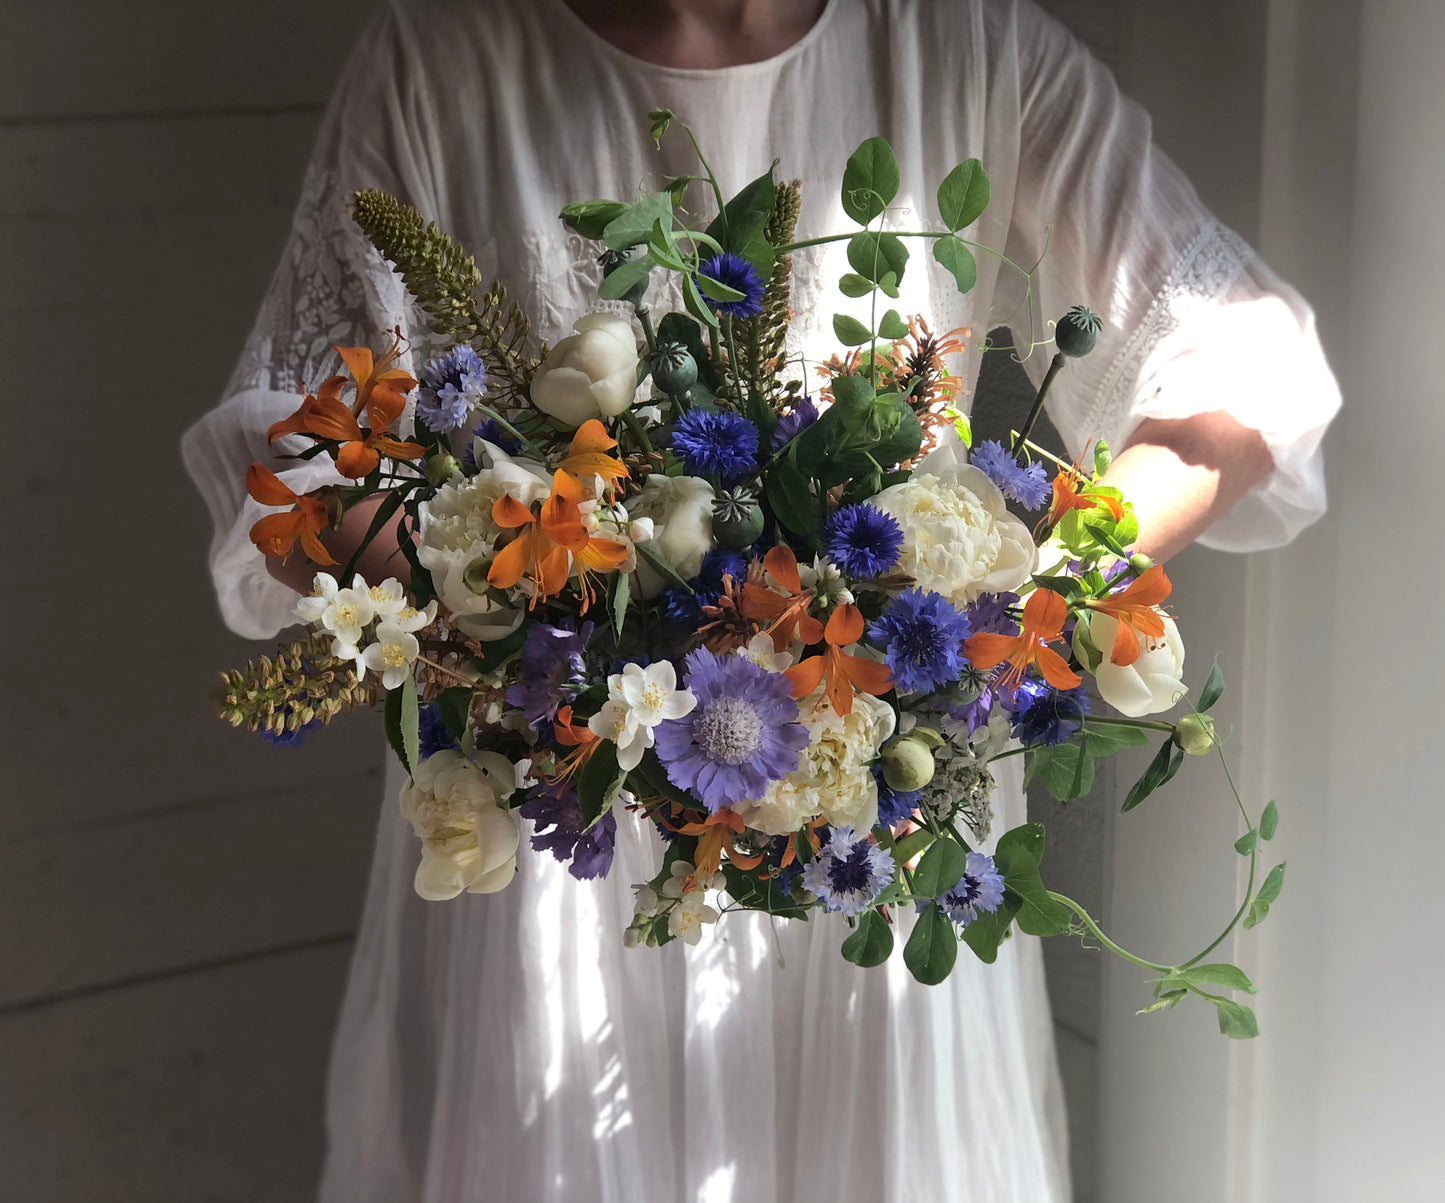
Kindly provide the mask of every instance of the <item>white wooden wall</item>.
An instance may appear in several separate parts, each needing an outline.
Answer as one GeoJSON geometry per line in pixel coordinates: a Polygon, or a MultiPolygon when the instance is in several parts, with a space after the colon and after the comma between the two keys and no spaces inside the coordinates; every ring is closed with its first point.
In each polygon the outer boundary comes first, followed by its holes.
{"type": "MultiPolygon", "coordinates": [[[[381,743],[373,723],[344,722],[297,751],[275,750],[215,722],[209,696],[215,671],[263,650],[228,636],[217,619],[203,565],[209,523],[177,462],[180,429],[217,399],[281,247],[320,109],[372,0],[14,0],[0,11],[0,302],[11,378],[5,411],[11,469],[0,484],[6,532],[0,865],[0,1198],[50,1203],[295,1200],[310,1198],[321,1151],[321,1091],[328,1041],[362,894],[379,791],[381,743]]],[[[1191,59],[1177,45],[1159,75],[1139,49],[1167,40],[1141,0],[1053,0],[1045,6],[1064,18],[1185,136],[1218,120],[1218,94],[1173,90],[1168,65],[1191,59]]],[[[1080,1199],[1090,1197],[1098,1009],[1089,968],[1059,952],[1061,1047],[1080,1122],[1080,1199]]],[[[1098,823],[1083,825],[1053,850],[1076,849],[1074,876],[1101,878],[1098,823]]],[[[1186,167],[1207,171],[1241,157],[1207,137],[1184,147],[1186,167]]],[[[1212,200],[1248,233],[1252,216],[1241,189],[1212,200]]],[[[1225,113],[1223,129],[1249,134],[1247,115],[1225,113]]]]}

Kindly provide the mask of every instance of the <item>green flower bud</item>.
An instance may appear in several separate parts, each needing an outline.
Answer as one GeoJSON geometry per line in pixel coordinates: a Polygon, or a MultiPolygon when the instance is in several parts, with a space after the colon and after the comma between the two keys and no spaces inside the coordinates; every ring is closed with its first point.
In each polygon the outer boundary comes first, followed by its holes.
{"type": "Polygon", "coordinates": [[[427,480],[434,486],[438,487],[455,477],[461,474],[461,463],[450,453],[436,453],[425,460],[423,470],[427,480]]]}
{"type": "Polygon", "coordinates": [[[1142,553],[1136,553],[1129,558],[1128,563],[1129,570],[1136,576],[1140,576],[1154,565],[1152,558],[1142,553]]]}
{"type": "Polygon", "coordinates": [[[921,725],[915,725],[909,733],[909,737],[921,741],[931,749],[936,749],[942,746],[944,739],[942,735],[933,728],[921,725]]]}
{"type": "Polygon", "coordinates": [[[924,741],[911,735],[893,739],[883,747],[881,755],[882,775],[890,788],[900,791],[918,790],[927,786],[934,776],[935,766],[932,751],[924,741]]]}
{"type": "MultiPolygon", "coordinates": [[[[631,252],[608,250],[599,257],[598,261],[603,270],[604,278],[632,259],[631,252]]],[[[650,282],[650,272],[619,299],[625,303],[635,306],[643,300],[650,282]]]]}
{"type": "Polygon", "coordinates": [[[1057,322],[1055,329],[1055,343],[1059,352],[1071,358],[1080,358],[1086,356],[1095,348],[1102,325],[1101,319],[1085,306],[1076,306],[1057,322]]]}
{"type": "Polygon", "coordinates": [[[1209,715],[1189,714],[1180,719],[1175,726],[1175,738],[1184,752],[1193,755],[1203,755],[1208,753],[1215,744],[1215,732],[1213,720],[1209,715]]]}
{"type": "Polygon", "coordinates": [[[698,366],[692,354],[684,344],[677,342],[665,342],[658,345],[650,360],[650,369],[654,383],[662,392],[674,396],[685,394],[698,379],[698,366]]]}
{"type": "Polygon", "coordinates": [[[1072,647],[1077,660],[1090,672],[1094,672],[1103,660],[1103,654],[1092,639],[1091,624],[1092,615],[1086,612],[1078,615],[1072,637],[1072,647]]]}
{"type": "Polygon", "coordinates": [[[1112,464],[1113,457],[1112,452],[1105,440],[1100,439],[1095,443],[1094,458],[1095,476],[1102,476],[1107,472],[1112,464]]]}

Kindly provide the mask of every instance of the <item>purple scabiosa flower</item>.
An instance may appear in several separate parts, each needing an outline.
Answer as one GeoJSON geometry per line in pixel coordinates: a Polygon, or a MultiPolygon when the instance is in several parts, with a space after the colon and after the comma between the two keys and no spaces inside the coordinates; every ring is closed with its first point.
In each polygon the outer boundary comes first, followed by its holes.
{"type": "Polygon", "coordinates": [[[592,637],[593,623],[584,622],[579,631],[537,623],[529,628],[519,659],[520,679],[507,688],[505,698],[508,704],[520,708],[529,722],[534,725],[551,722],[562,705],[570,703],[585,685],[585,651],[592,637]]]}
{"type": "Polygon", "coordinates": [[[422,368],[415,414],[427,428],[437,433],[449,433],[460,428],[475,405],[480,402],[486,391],[486,373],[480,357],[468,344],[458,344],[439,357],[433,359],[422,368]]]}
{"type": "Polygon", "coordinates": [[[664,721],[655,728],[655,748],[673,783],[688,790],[714,812],[734,804],[761,797],[769,781],[780,779],[798,767],[800,751],[809,743],[809,731],[797,721],[798,711],[788,678],[767,671],[734,653],[720,657],[702,647],[686,656],[685,684],[698,700],[694,711],[682,719],[664,721]]]}
{"type": "Polygon", "coordinates": [[[956,884],[937,900],[952,921],[965,926],[975,920],[979,914],[995,911],[1003,900],[1004,883],[991,856],[976,852],[968,852],[966,860],[965,872],[956,884]]]}
{"type": "Polygon", "coordinates": [[[864,503],[842,506],[827,520],[824,536],[824,547],[829,559],[845,574],[856,579],[870,579],[883,574],[896,565],[903,543],[903,531],[897,519],[872,505],[864,503]]]}
{"type": "Polygon", "coordinates": [[[459,744],[447,728],[441,716],[439,705],[434,701],[420,708],[418,715],[419,756],[423,761],[438,751],[459,748],[459,744]]]}
{"type": "Polygon", "coordinates": [[[965,606],[964,613],[970,624],[972,633],[1018,634],[1019,628],[1018,618],[1009,611],[1019,603],[1019,596],[1011,592],[993,594],[985,593],[965,606]]]}
{"type": "Polygon", "coordinates": [[[963,648],[964,640],[973,632],[968,620],[943,596],[914,587],[907,590],[889,604],[880,617],[867,627],[868,637],[881,649],[898,689],[907,692],[924,692],[941,687],[956,679],[967,664],[963,648]]]}
{"type": "Polygon", "coordinates": [[[821,900],[826,910],[841,912],[850,917],[868,909],[893,878],[894,863],[889,853],[868,839],[866,833],[857,836],[850,827],[833,829],[830,840],[805,867],[802,876],[802,885],[821,900]]]}
{"type": "Polygon", "coordinates": [[[891,827],[911,817],[923,795],[923,790],[906,791],[896,790],[889,786],[884,778],[880,764],[873,764],[871,771],[876,783],[878,799],[878,821],[880,825],[891,827]]]}
{"type": "Polygon", "coordinates": [[[725,483],[731,483],[756,470],[759,435],[757,427],[741,415],[729,412],[694,409],[679,417],[671,432],[671,446],[692,476],[717,477],[725,483]]]}
{"type": "Polygon", "coordinates": [[[616,817],[611,809],[589,828],[584,830],[580,808],[574,787],[567,783],[560,786],[543,785],[534,789],[519,809],[520,814],[534,823],[537,829],[530,839],[533,850],[550,852],[559,862],[567,863],[569,874],[580,880],[605,877],[611,866],[615,847],[616,817]]]}
{"type": "Polygon", "coordinates": [[[984,472],[1006,497],[1013,498],[1030,511],[1041,508],[1050,492],[1050,483],[1043,465],[1036,462],[1024,466],[999,441],[987,440],[980,443],[970,456],[970,462],[984,472]]]}
{"type": "Polygon", "coordinates": [[[1012,734],[1025,746],[1045,746],[1058,744],[1078,733],[1084,717],[1089,711],[1088,697],[1082,685],[1066,691],[1057,690],[1040,679],[1029,677],[1021,682],[1012,697],[1003,703],[1010,716],[1012,734]]]}
{"type": "Polygon", "coordinates": [[[726,302],[707,301],[720,316],[744,319],[760,314],[764,286],[753,265],[749,260],[735,253],[723,251],[699,264],[699,273],[743,294],[742,299],[726,302]]]}
{"type": "Polygon", "coordinates": [[[803,396],[794,406],[792,410],[781,418],[772,433],[770,440],[770,450],[777,451],[808,427],[818,420],[820,413],[810,396],[803,396]]]}

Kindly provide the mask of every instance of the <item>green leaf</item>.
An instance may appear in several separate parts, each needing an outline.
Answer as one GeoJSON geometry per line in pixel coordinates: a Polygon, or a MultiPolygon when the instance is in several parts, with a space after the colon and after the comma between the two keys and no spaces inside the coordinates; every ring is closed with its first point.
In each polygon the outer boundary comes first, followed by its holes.
{"type": "Polygon", "coordinates": [[[846,273],[839,279],[839,289],[845,295],[852,298],[862,297],[872,292],[876,286],[873,282],[861,275],[854,273],[846,273]]]}
{"type": "Polygon", "coordinates": [[[1149,741],[1148,735],[1142,730],[1136,727],[1112,724],[1097,726],[1091,726],[1086,718],[1083,733],[1084,745],[1089,753],[1095,756],[1109,755],[1126,748],[1146,745],[1149,741]]]}
{"type": "Polygon", "coordinates": [[[860,919],[856,928],[842,944],[842,954],[844,959],[863,967],[873,967],[886,961],[893,951],[894,938],[891,926],[877,910],[868,910],[860,919]]]}
{"type": "Polygon", "coordinates": [[[1155,790],[1172,778],[1182,763],[1184,755],[1183,750],[1170,738],[1162,744],[1140,778],[1128,792],[1120,813],[1126,813],[1136,807],[1155,790]]]}
{"type": "Polygon", "coordinates": [[[1256,1016],[1252,1009],[1246,1005],[1227,1000],[1213,1000],[1216,1008],[1221,1033],[1229,1038],[1240,1039],[1256,1038],[1259,1034],[1256,1016]]]}
{"type": "Polygon", "coordinates": [[[648,749],[644,754],[638,768],[632,771],[639,773],[651,792],[692,809],[698,809],[699,801],[681,787],[672,782],[660,760],[652,749],[648,749]]]}
{"type": "Polygon", "coordinates": [[[1278,821],[1278,810],[1275,802],[1271,800],[1266,806],[1260,818],[1259,829],[1260,838],[1266,841],[1271,840],[1276,832],[1278,821]]]}
{"type": "Polygon", "coordinates": [[[1246,915],[1241,926],[1247,930],[1256,926],[1266,918],[1270,909],[1269,903],[1254,899],[1250,904],[1246,915]]]}
{"type": "Polygon", "coordinates": [[[1280,896],[1285,873],[1285,862],[1280,862],[1271,869],[1256,896],[1256,900],[1271,904],[1280,896]]]}
{"type": "Polygon", "coordinates": [[[932,252],[934,259],[953,276],[959,293],[968,293],[977,282],[977,265],[973,252],[959,239],[952,234],[936,239],[933,245],[932,252]]]}
{"type": "Polygon", "coordinates": [[[1021,904],[1017,896],[1006,892],[1003,902],[995,911],[980,914],[963,929],[962,939],[982,962],[992,964],[996,960],[998,949],[1008,934],[1021,904]]]}
{"type": "Polygon", "coordinates": [[[648,253],[656,264],[669,270],[681,273],[689,270],[690,265],[684,259],[679,249],[678,240],[672,228],[659,220],[654,225],[647,244],[648,253]]]}
{"type": "Polygon", "coordinates": [[[731,287],[699,271],[697,278],[699,287],[706,298],[718,303],[725,303],[734,302],[745,299],[746,294],[739,290],[731,287]]]}
{"type": "Polygon", "coordinates": [[[1217,663],[1212,666],[1202,689],[1196,709],[1202,713],[1207,711],[1218,701],[1224,690],[1224,681],[1222,673],[1217,663]]]}
{"type": "Polygon", "coordinates": [[[913,874],[913,891],[918,898],[938,898],[948,892],[962,877],[966,868],[966,851],[951,838],[939,838],[927,848],[913,874]]]}
{"type": "Polygon", "coordinates": [[[473,691],[469,686],[455,686],[442,691],[436,698],[440,717],[448,733],[455,739],[462,740],[466,734],[473,691]]]}
{"type": "Polygon", "coordinates": [[[879,284],[892,296],[897,296],[896,285],[902,279],[909,256],[907,248],[895,234],[865,231],[852,237],[847,244],[847,258],[856,273],[879,284]],[[891,274],[891,281],[884,281],[891,274]]]}
{"type": "Polygon", "coordinates": [[[716,314],[703,297],[691,273],[681,276],[683,288],[684,304],[687,311],[700,321],[714,329],[719,328],[720,323],[716,314]]]}
{"type": "Polygon", "coordinates": [[[1076,744],[1066,743],[1058,745],[1034,748],[1029,754],[1029,782],[1036,781],[1059,801],[1066,802],[1082,796],[1092,788],[1095,770],[1093,756],[1076,744]]]}
{"type": "Polygon", "coordinates": [[[569,204],[562,209],[560,216],[564,223],[584,237],[591,239],[601,239],[607,226],[628,209],[628,205],[622,201],[600,199],[569,204]]]}
{"type": "Polygon", "coordinates": [[[616,744],[608,740],[599,740],[594,751],[577,779],[577,795],[584,827],[588,827],[600,820],[610,807],[625,783],[627,773],[618,766],[616,744]]]}
{"type": "Polygon", "coordinates": [[[404,492],[397,490],[389,493],[378,507],[364,536],[338,577],[340,581],[349,582],[352,578],[357,562],[387,521],[393,516],[400,507],[404,499],[404,492]]]}
{"type": "Polygon", "coordinates": [[[1256,988],[1245,973],[1235,965],[1224,963],[1214,963],[1193,966],[1179,971],[1174,976],[1194,986],[1216,986],[1252,994],[1256,992],[1256,988]]]}
{"type": "Polygon", "coordinates": [[[635,545],[639,558],[647,563],[652,569],[675,585],[679,585],[691,592],[692,588],[671,563],[650,543],[639,543],[635,545]]]}
{"type": "Polygon", "coordinates": [[[982,213],[989,203],[991,190],[989,180],[981,162],[974,157],[959,164],[945,176],[938,189],[937,197],[940,214],[949,231],[956,231],[972,224],[982,213]]]}
{"type": "Polygon", "coordinates": [[[1256,830],[1252,829],[1239,838],[1234,845],[1236,851],[1242,856],[1250,855],[1256,849],[1258,834],[1256,830]]]}
{"type": "Polygon", "coordinates": [[[766,499],[777,521],[797,534],[807,535],[817,531],[819,518],[813,496],[807,480],[791,460],[785,458],[775,461],[768,474],[765,487],[766,499]]]}
{"type": "Polygon", "coordinates": [[[629,574],[618,572],[616,578],[612,598],[612,612],[614,633],[620,640],[623,630],[630,597],[630,578],[629,574]]]}
{"type": "Polygon", "coordinates": [[[419,711],[417,690],[414,675],[408,674],[400,687],[401,699],[399,720],[401,737],[405,756],[405,762],[414,777],[416,767],[420,765],[419,733],[419,711]]]}
{"type": "Polygon", "coordinates": [[[844,211],[855,222],[865,225],[882,213],[896,195],[900,184],[900,174],[893,152],[887,141],[880,137],[872,137],[865,140],[848,159],[842,180],[841,197],[844,211]]]}
{"type": "Polygon", "coordinates": [[[706,233],[727,251],[732,251],[749,260],[764,283],[770,279],[773,268],[774,252],[766,237],[766,228],[773,214],[776,202],[776,187],[773,176],[776,159],[767,172],[753,180],[726,203],[723,210],[707,228],[706,233]]]}
{"type": "Polygon", "coordinates": [[[645,194],[637,201],[627,206],[607,223],[602,234],[602,240],[611,250],[624,250],[636,245],[649,242],[655,222],[662,221],[665,226],[671,226],[673,216],[671,195],[665,191],[645,194]]]}
{"type": "Polygon", "coordinates": [[[1190,992],[1183,987],[1176,989],[1168,990],[1158,994],[1158,1001],[1136,1012],[1137,1016],[1171,1008],[1190,992]]]}
{"type": "Polygon", "coordinates": [[[726,889],[731,898],[742,907],[781,917],[804,920],[810,918],[807,909],[785,894],[775,879],[760,879],[754,873],[743,870],[734,865],[725,863],[721,868],[727,882],[726,889]]]}
{"type": "Polygon", "coordinates": [[[410,775],[412,771],[412,764],[407,760],[406,744],[402,729],[402,690],[398,688],[386,692],[383,707],[383,716],[384,728],[389,744],[400,762],[410,775]]]}
{"type": "Polygon", "coordinates": [[[526,626],[520,628],[501,639],[481,643],[481,652],[470,661],[481,673],[490,673],[500,667],[520,651],[526,639],[526,626]]]}
{"type": "Polygon", "coordinates": [[[935,840],[933,834],[924,828],[918,828],[896,841],[890,851],[896,865],[900,868],[935,840]]]}
{"type": "Polygon", "coordinates": [[[908,334],[908,327],[904,321],[895,309],[889,309],[883,316],[879,323],[878,330],[879,337],[889,340],[897,340],[905,338],[908,334]]]}
{"type": "Polygon", "coordinates": [[[904,963],[917,981],[927,985],[935,985],[946,979],[954,966],[957,957],[958,939],[951,922],[936,903],[930,903],[918,917],[904,949],[904,963]]]}
{"type": "Polygon", "coordinates": [[[994,853],[995,864],[1003,876],[1006,889],[1012,892],[1018,900],[1017,922],[1021,930],[1028,934],[1040,936],[1056,935],[1068,930],[1072,921],[1072,914],[1067,907],[1051,898],[1038,873],[1044,846],[1044,830],[1041,824],[1025,824],[1006,833],[999,841],[994,853]]]}
{"type": "Polygon", "coordinates": [[[655,143],[659,143],[676,115],[670,110],[665,108],[653,109],[647,114],[649,122],[649,134],[655,143]]]}
{"type": "Polygon", "coordinates": [[[1082,592],[1082,586],[1078,579],[1070,576],[1037,575],[1032,579],[1036,585],[1056,593],[1068,600],[1078,597],[1082,592]]]}
{"type": "Polygon", "coordinates": [[[832,321],[834,335],[846,346],[854,346],[873,342],[873,334],[862,322],[846,314],[834,314],[832,321]]]}
{"type": "Polygon", "coordinates": [[[642,255],[619,266],[603,279],[598,289],[598,296],[605,300],[617,300],[622,298],[637,285],[647,279],[653,266],[652,260],[647,255],[642,255]]]}

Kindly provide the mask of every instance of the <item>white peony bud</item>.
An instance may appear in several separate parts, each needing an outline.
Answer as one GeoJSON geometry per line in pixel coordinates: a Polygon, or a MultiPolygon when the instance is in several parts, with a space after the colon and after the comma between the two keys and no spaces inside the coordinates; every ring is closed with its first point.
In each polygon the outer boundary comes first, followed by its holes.
{"type": "Polygon", "coordinates": [[[593,313],[581,318],[573,325],[576,333],[557,342],[535,373],[531,385],[531,400],[540,410],[573,427],[600,415],[617,416],[630,406],[637,389],[638,347],[630,322],[609,313],[593,313]]]}

